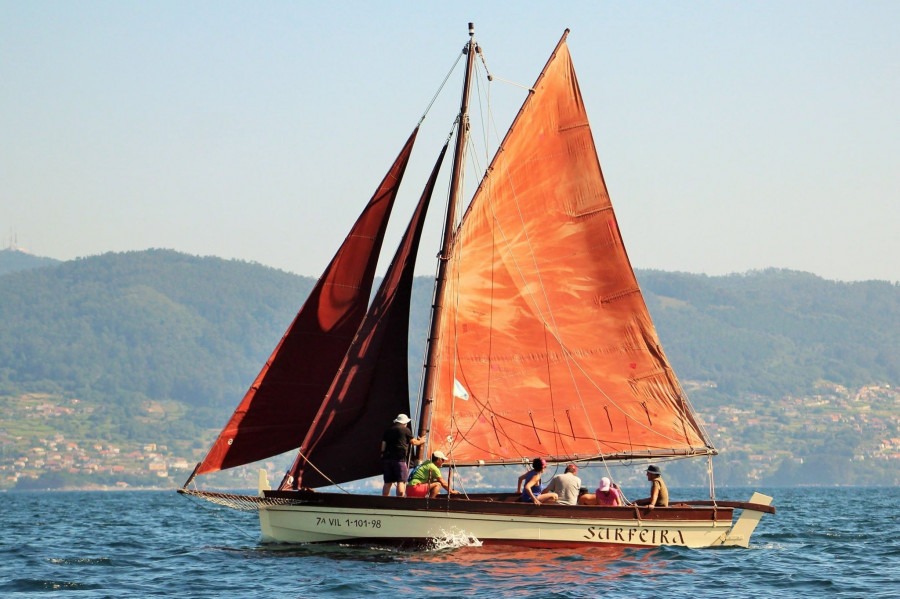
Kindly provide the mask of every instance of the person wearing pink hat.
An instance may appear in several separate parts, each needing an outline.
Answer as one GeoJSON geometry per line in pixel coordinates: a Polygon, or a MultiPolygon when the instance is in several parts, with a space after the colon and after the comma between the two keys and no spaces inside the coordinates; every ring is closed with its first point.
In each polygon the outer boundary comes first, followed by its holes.
{"type": "Polygon", "coordinates": [[[596,491],[596,505],[617,506],[623,505],[623,501],[619,490],[611,481],[608,477],[601,477],[600,487],[596,491]]]}
{"type": "Polygon", "coordinates": [[[579,499],[579,505],[617,506],[625,505],[619,487],[607,477],[602,477],[600,483],[594,494],[583,494],[579,499]]]}

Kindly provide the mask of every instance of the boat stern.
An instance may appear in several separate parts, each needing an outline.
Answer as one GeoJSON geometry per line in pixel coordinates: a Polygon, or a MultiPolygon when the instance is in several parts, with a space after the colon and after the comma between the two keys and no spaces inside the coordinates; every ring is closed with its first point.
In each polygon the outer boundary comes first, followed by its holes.
{"type": "Polygon", "coordinates": [[[767,510],[759,509],[754,509],[754,506],[763,507],[769,507],[774,499],[770,496],[755,492],[754,493],[747,504],[742,505],[743,511],[738,519],[719,544],[723,546],[731,546],[748,547],[750,538],[764,513],[771,513],[774,509],[773,507],[767,510]]]}

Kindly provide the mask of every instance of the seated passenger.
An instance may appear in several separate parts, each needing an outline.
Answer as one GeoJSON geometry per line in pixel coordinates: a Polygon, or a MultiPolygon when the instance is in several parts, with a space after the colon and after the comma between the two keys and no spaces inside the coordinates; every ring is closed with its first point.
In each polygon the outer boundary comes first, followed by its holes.
{"type": "Polygon", "coordinates": [[[577,475],[578,468],[576,464],[569,464],[566,468],[563,474],[555,476],[548,485],[545,492],[555,492],[558,496],[558,503],[562,505],[576,505],[578,501],[579,493],[581,486],[581,480],[577,475]]]}
{"type": "Polygon", "coordinates": [[[661,507],[668,507],[669,503],[669,497],[667,487],[661,476],[660,468],[655,465],[649,465],[646,471],[647,477],[651,484],[651,497],[635,501],[636,505],[645,505],[650,508],[661,507]]]}
{"type": "Polygon", "coordinates": [[[523,502],[532,502],[537,505],[541,505],[547,503],[555,503],[559,497],[555,492],[542,493],[541,474],[546,467],[546,461],[542,458],[535,458],[533,462],[533,469],[518,478],[517,493],[521,493],[520,498],[516,501],[523,502]]]}
{"type": "Polygon", "coordinates": [[[600,487],[592,494],[583,494],[579,499],[579,505],[619,506],[626,504],[617,484],[611,482],[608,477],[602,477],[600,483],[600,487]]]}

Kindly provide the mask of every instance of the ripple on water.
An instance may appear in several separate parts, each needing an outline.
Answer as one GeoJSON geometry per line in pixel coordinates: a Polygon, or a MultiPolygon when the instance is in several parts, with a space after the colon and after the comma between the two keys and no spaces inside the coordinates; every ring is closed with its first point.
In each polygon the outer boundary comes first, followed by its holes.
{"type": "Polygon", "coordinates": [[[103,588],[97,584],[70,581],[46,579],[22,578],[17,578],[9,581],[8,583],[0,584],[0,591],[11,593],[26,593],[38,591],[82,590],[93,590],[103,588]]]}
{"type": "Polygon", "coordinates": [[[621,597],[655,595],[673,599],[708,596],[720,590],[735,598],[828,596],[879,599],[896,595],[895,581],[900,579],[900,493],[896,490],[866,489],[867,507],[856,509],[860,490],[781,489],[767,492],[777,498],[778,514],[763,518],[749,549],[729,548],[698,550],[674,547],[644,549],[591,547],[577,550],[534,549],[488,545],[451,530],[422,552],[377,546],[279,546],[258,544],[258,522],[254,514],[214,510],[171,493],[6,493],[0,521],[0,597],[36,596],[47,592],[88,599],[142,597],[253,597],[272,594],[287,597],[419,597],[426,595],[477,597],[582,597],[600,594],[606,589],[621,597]]]}

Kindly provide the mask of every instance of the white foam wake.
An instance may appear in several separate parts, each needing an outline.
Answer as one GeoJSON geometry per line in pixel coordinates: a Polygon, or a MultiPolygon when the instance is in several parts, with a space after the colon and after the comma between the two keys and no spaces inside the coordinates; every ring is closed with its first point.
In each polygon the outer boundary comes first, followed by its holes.
{"type": "Polygon", "coordinates": [[[478,547],[482,546],[482,542],[473,535],[464,531],[458,530],[442,530],[441,535],[432,539],[428,545],[428,550],[432,550],[436,551],[464,547],[478,547]]]}

